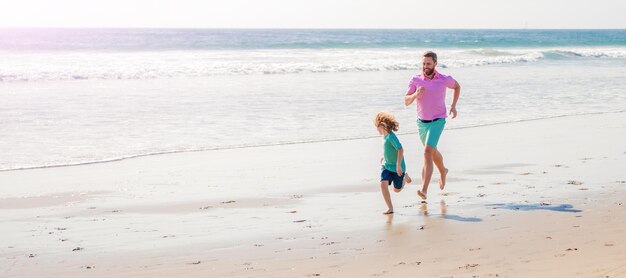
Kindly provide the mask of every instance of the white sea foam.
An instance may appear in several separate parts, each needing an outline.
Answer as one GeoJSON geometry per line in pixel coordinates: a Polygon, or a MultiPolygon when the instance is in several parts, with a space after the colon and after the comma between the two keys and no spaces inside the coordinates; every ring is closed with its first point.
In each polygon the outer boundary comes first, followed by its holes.
{"type": "MultiPolygon", "coordinates": [[[[60,52],[30,53],[0,52],[0,81],[8,82],[23,81],[137,79],[173,78],[178,77],[202,77],[226,75],[283,74],[338,72],[359,72],[413,70],[419,68],[419,55],[423,49],[397,48],[399,49],[332,49],[232,50],[136,52],[60,52]]],[[[527,49],[495,49],[445,50],[438,51],[442,67],[454,68],[482,66],[500,64],[533,63],[541,60],[590,58],[595,59],[626,59],[626,48],[560,48],[548,49],[531,48],[527,49]]]]}

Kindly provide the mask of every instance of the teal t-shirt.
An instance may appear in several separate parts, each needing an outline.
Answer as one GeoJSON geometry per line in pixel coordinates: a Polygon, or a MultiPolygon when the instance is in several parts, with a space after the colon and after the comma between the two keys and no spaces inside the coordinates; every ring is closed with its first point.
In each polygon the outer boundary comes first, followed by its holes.
{"type": "MultiPolygon", "coordinates": [[[[396,172],[396,166],[398,155],[398,150],[403,148],[401,144],[395,133],[392,132],[385,136],[383,141],[384,147],[384,168],[392,172],[396,172]]],[[[406,171],[405,161],[403,156],[402,160],[401,165],[403,172],[406,171]]]]}

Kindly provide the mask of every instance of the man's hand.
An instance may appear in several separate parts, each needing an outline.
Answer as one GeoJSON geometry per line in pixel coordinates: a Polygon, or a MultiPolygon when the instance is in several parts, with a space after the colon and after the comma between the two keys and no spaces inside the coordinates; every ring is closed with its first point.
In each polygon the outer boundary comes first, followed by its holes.
{"type": "Polygon", "coordinates": [[[418,86],[414,95],[415,99],[420,99],[422,98],[422,94],[426,93],[425,92],[425,88],[421,86],[419,88],[418,86]]]}
{"type": "Polygon", "coordinates": [[[452,119],[456,118],[457,114],[456,107],[454,106],[453,105],[450,109],[450,110],[449,114],[452,115],[452,119]]]}
{"type": "Polygon", "coordinates": [[[416,88],[416,92],[415,90],[414,92],[410,90],[408,91],[407,92],[404,99],[405,101],[405,106],[407,106],[413,103],[416,99],[420,98],[421,94],[424,93],[425,89],[425,88],[420,86],[416,88]]]}
{"type": "Polygon", "coordinates": [[[396,174],[397,172],[398,176],[402,176],[403,173],[402,168],[400,165],[397,165],[396,170],[396,174]]]}

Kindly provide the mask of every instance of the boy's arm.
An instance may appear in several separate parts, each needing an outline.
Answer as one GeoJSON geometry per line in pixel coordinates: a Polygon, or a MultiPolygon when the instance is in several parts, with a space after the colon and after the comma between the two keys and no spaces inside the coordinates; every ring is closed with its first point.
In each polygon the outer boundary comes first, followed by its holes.
{"type": "Polygon", "coordinates": [[[396,168],[396,172],[400,177],[402,174],[402,168],[401,164],[403,160],[403,148],[401,148],[396,151],[398,152],[397,159],[396,168]]]}

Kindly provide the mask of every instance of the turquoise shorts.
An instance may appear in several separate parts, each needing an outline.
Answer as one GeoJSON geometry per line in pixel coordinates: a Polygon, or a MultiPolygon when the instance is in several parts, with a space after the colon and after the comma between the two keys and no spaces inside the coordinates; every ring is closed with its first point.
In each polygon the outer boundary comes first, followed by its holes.
{"type": "Polygon", "coordinates": [[[446,120],[445,118],[441,118],[433,122],[425,123],[418,119],[417,122],[419,135],[422,143],[425,147],[427,145],[436,149],[439,140],[445,126],[446,120]]]}

